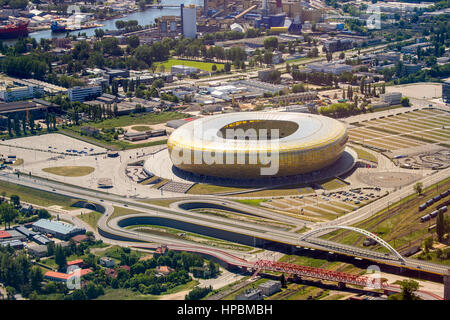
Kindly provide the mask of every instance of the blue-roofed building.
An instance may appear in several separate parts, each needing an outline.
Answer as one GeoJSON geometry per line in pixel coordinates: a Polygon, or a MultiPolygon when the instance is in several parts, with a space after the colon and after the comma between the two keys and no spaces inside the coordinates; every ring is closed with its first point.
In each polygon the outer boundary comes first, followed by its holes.
{"type": "Polygon", "coordinates": [[[41,219],[34,223],[33,223],[32,227],[33,231],[40,232],[46,234],[51,234],[58,239],[67,240],[76,235],[83,234],[87,231],[83,228],[81,228],[59,221],[45,219],[41,219]]]}

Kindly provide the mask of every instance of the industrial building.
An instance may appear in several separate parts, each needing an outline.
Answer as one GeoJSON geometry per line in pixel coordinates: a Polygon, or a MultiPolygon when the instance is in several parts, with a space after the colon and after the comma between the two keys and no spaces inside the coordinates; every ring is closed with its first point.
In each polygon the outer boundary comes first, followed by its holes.
{"type": "Polygon", "coordinates": [[[390,93],[382,94],[380,97],[381,102],[383,102],[389,104],[390,106],[393,105],[397,105],[401,104],[402,97],[402,93],[398,92],[394,92],[390,93]]]}
{"type": "Polygon", "coordinates": [[[182,33],[183,37],[189,38],[193,39],[197,37],[197,24],[196,9],[195,5],[184,6],[184,4],[181,4],[180,9],[181,7],[181,19],[182,33]]]}
{"type": "Polygon", "coordinates": [[[41,219],[34,223],[33,223],[32,227],[33,231],[40,232],[46,234],[51,234],[58,239],[67,240],[76,235],[83,234],[87,231],[83,228],[81,228],[59,221],[45,219],[41,219]]]}
{"type": "Polygon", "coordinates": [[[171,67],[171,73],[176,75],[177,74],[188,75],[196,73],[199,71],[197,68],[183,65],[175,65],[171,67]]]}
{"type": "Polygon", "coordinates": [[[261,290],[262,294],[265,296],[270,296],[275,293],[281,290],[281,281],[269,280],[268,281],[263,283],[258,286],[258,289],[261,290]]]}
{"type": "Polygon", "coordinates": [[[442,98],[445,103],[450,103],[450,80],[448,80],[443,83],[442,84],[442,98]]]}

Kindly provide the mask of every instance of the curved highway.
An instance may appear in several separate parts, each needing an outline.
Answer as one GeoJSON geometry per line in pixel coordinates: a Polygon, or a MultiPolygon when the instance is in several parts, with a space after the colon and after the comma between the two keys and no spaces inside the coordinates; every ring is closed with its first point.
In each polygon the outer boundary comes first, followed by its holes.
{"type": "MultiPolygon", "coordinates": [[[[299,241],[298,233],[285,231],[268,226],[263,226],[241,221],[232,220],[222,217],[202,214],[181,209],[175,205],[168,208],[144,203],[137,200],[75,187],[59,183],[26,176],[19,177],[15,174],[4,173],[0,176],[0,180],[6,181],[72,197],[100,203],[107,209],[105,213],[98,222],[98,227],[108,238],[115,237],[119,240],[124,239],[133,242],[143,242],[170,243],[205,250],[218,250],[213,247],[205,245],[195,245],[191,242],[184,240],[170,239],[159,236],[145,234],[125,229],[119,225],[121,221],[132,218],[155,217],[202,226],[206,229],[213,229],[234,234],[253,238],[256,244],[266,241],[319,250],[336,252],[342,254],[366,259],[381,263],[439,274],[444,274],[448,271],[446,266],[429,263],[413,259],[407,259],[402,263],[391,255],[337,243],[316,238],[309,239],[305,241],[299,241]],[[124,207],[138,211],[141,214],[127,215],[108,220],[113,212],[113,206],[124,207]]],[[[352,224],[362,220],[386,206],[386,197],[326,224],[352,224]]],[[[238,209],[252,212],[256,215],[267,218],[280,218],[275,214],[265,210],[234,203],[232,207],[238,209]]],[[[191,197],[181,202],[204,201],[228,206],[230,201],[204,196],[193,199],[191,197]]],[[[413,192],[412,188],[406,188],[388,195],[392,202],[413,192]]],[[[421,179],[425,187],[442,179],[440,173],[421,179]]],[[[283,222],[304,225],[305,221],[293,218],[283,217],[283,222]]],[[[238,256],[243,254],[232,250],[221,250],[238,256]]],[[[441,171],[447,173],[450,169],[441,171]]],[[[315,226],[310,223],[308,227],[315,226]]]]}

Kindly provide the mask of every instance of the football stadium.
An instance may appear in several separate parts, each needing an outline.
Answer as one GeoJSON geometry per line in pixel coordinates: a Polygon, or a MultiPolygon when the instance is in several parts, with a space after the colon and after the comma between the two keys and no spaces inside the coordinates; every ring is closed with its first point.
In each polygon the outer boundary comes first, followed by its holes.
{"type": "Polygon", "coordinates": [[[251,112],[243,113],[224,114],[198,119],[184,125],[173,132],[168,141],[168,150],[171,161],[177,168],[197,175],[236,179],[237,178],[254,179],[268,177],[280,177],[291,176],[319,171],[335,163],[341,156],[345,149],[348,138],[346,125],[334,119],[318,115],[298,113],[280,112],[251,112]]]}

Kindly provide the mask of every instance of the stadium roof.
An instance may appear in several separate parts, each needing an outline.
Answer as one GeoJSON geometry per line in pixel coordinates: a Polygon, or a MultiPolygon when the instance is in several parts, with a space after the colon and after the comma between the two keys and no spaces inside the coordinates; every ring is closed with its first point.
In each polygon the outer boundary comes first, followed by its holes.
{"type": "Polygon", "coordinates": [[[225,150],[240,149],[249,150],[258,149],[261,145],[260,140],[240,140],[226,139],[221,137],[217,134],[220,129],[230,124],[242,121],[264,120],[271,121],[284,121],[298,123],[298,129],[291,134],[279,139],[279,150],[306,148],[318,148],[337,139],[345,134],[346,130],[346,126],[342,123],[334,119],[318,115],[300,113],[282,112],[241,112],[212,116],[189,122],[173,132],[168,141],[179,145],[200,147],[204,150],[212,149],[219,150],[225,150]]]}

